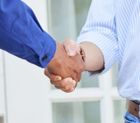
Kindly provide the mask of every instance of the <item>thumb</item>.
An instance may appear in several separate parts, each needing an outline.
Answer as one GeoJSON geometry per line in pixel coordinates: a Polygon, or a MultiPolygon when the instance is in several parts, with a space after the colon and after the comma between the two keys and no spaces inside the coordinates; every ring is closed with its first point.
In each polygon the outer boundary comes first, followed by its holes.
{"type": "Polygon", "coordinates": [[[78,44],[72,40],[66,40],[64,43],[64,47],[66,51],[69,56],[74,56],[78,53],[79,55],[80,51],[80,48],[78,44]]]}

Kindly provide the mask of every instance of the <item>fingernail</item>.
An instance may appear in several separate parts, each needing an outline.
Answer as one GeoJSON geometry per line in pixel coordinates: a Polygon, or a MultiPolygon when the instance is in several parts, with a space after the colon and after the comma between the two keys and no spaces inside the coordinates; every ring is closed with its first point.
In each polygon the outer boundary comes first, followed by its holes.
{"type": "Polygon", "coordinates": [[[55,77],[56,81],[60,81],[62,78],[60,76],[56,76],[56,79],[55,77]]]}

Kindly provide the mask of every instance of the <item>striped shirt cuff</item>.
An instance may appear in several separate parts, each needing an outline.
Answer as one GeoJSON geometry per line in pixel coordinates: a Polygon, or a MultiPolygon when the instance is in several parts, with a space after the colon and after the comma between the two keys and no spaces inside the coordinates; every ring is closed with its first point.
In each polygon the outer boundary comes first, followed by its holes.
{"type": "Polygon", "coordinates": [[[101,34],[102,33],[91,31],[93,32],[82,33],[78,38],[78,43],[83,43],[81,42],[87,41],[93,43],[98,47],[99,47],[102,53],[103,53],[104,59],[104,70],[100,73],[103,73],[109,70],[110,67],[111,69],[111,67],[117,60],[118,54],[118,50],[117,52],[118,48],[117,42],[116,40],[113,36],[111,37],[101,34]]]}

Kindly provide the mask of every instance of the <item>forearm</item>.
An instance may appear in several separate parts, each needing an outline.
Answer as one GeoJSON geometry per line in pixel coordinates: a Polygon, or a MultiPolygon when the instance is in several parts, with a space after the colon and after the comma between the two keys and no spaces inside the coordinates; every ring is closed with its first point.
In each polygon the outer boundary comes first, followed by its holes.
{"type": "Polygon", "coordinates": [[[103,69],[104,67],[104,60],[103,55],[100,49],[93,43],[86,41],[81,43],[80,44],[80,45],[83,49],[85,53],[85,70],[88,71],[99,71],[103,69]]]}
{"type": "Polygon", "coordinates": [[[19,0],[3,0],[1,1],[0,2],[0,48],[6,51],[23,59],[25,59],[31,63],[32,63],[41,67],[45,68],[52,58],[55,52],[56,46],[55,41],[50,35],[43,31],[36,17],[30,7],[29,8],[26,4],[19,0]]]}

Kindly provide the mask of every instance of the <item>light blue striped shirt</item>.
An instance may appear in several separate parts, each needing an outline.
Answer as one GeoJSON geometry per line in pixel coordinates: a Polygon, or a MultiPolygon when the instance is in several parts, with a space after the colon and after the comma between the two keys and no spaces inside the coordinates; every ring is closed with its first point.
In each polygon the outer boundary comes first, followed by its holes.
{"type": "Polygon", "coordinates": [[[105,66],[105,71],[106,71],[116,62],[120,63],[119,64],[119,76],[118,89],[121,96],[132,100],[140,100],[140,0],[93,0],[90,8],[87,20],[84,26],[78,39],[79,42],[85,41],[89,41],[95,43],[101,50],[104,56],[105,66]]]}

